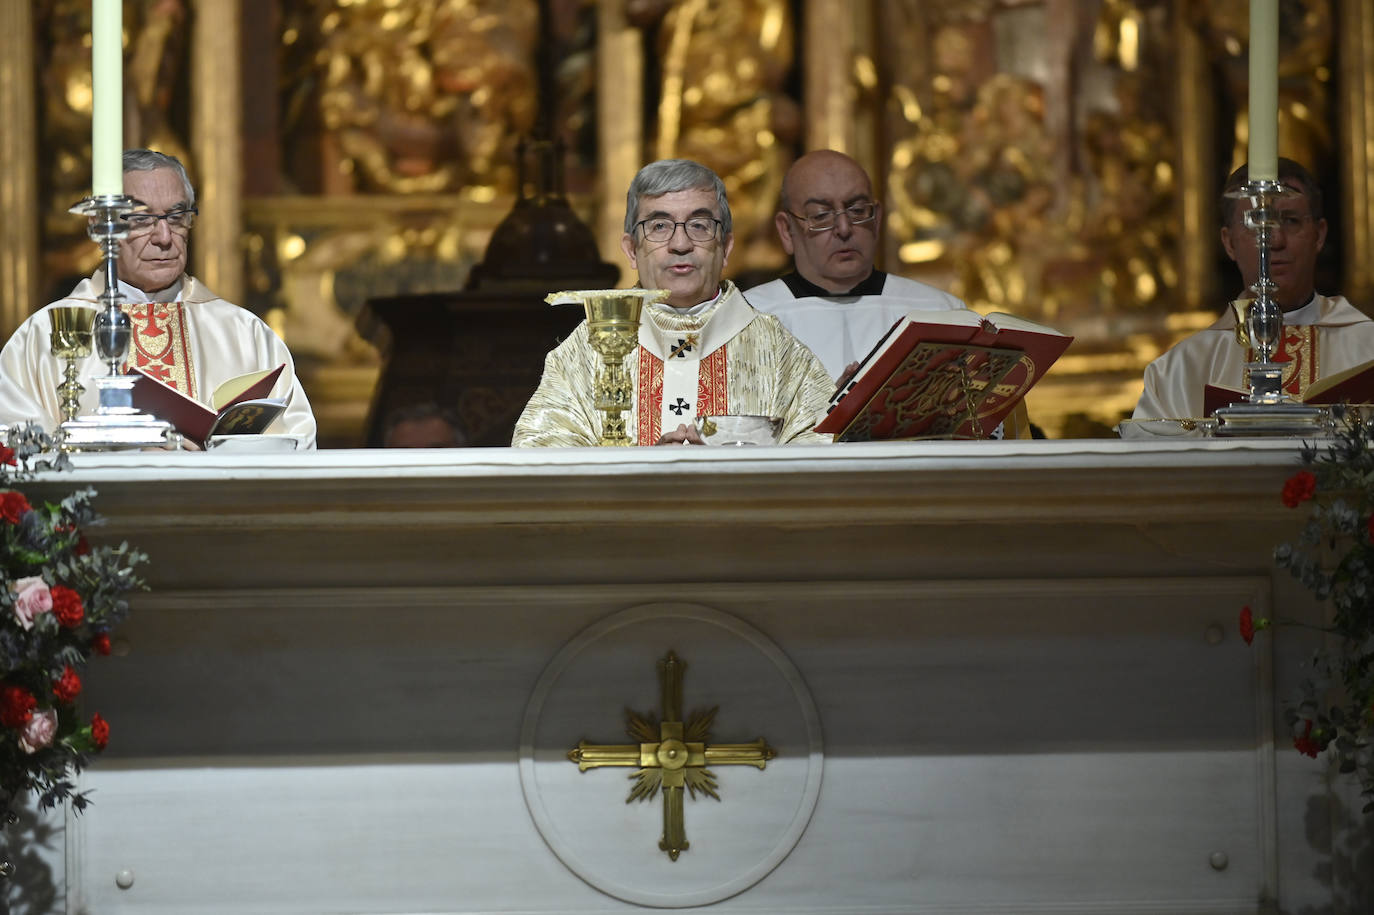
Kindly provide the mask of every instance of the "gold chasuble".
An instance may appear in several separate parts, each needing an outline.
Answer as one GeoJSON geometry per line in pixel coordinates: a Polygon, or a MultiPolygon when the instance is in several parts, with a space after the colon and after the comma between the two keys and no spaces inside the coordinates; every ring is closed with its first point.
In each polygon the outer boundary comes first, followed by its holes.
{"type": "MultiPolygon", "coordinates": [[[[632,405],[627,417],[627,431],[639,445],[654,445],[664,432],[694,422],[697,415],[756,414],[783,418],[782,442],[827,442],[831,438],[812,431],[827,407],[834,384],[817,358],[772,316],[756,312],[728,280],[716,300],[697,315],[662,305],[646,306],[641,322],[638,349],[626,358],[626,370],[635,380],[632,405]]],[[[516,446],[596,446],[601,434],[601,416],[595,408],[593,392],[600,359],[589,345],[585,323],[548,355],[540,384],[518,421],[512,443],[516,446]]]]}
{"type": "Polygon", "coordinates": [[[131,318],[132,336],[124,371],[138,369],[194,399],[197,395],[191,352],[188,344],[183,306],[180,300],[168,303],[154,302],[122,305],[123,310],[131,318]]]}

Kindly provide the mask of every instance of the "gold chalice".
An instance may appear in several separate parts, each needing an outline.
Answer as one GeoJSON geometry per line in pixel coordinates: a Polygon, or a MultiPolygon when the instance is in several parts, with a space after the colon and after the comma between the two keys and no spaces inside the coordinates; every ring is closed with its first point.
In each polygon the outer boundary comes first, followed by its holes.
{"type": "Polygon", "coordinates": [[[50,338],[50,350],[56,357],[65,360],[64,381],[57,388],[60,398],[60,406],[64,421],[74,420],[80,409],[79,400],[85,389],[79,381],[78,361],[90,355],[93,349],[93,327],[98,312],[94,309],[80,306],[57,306],[48,310],[51,325],[50,338]]]}
{"type": "Polygon", "coordinates": [[[545,298],[551,304],[579,302],[585,307],[590,345],[601,355],[602,365],[595,382],[595,408],[603,413],[602,435],[598,444],[606,446],[627,446],[635,444],[627,435],[624,413],[631,405],[631,381],[623,366],[624,358],[638,346],[638,331],[642,309],[645,304],[664,301],[668,295],[667,290],[612,289],[608,290],[578,290],[553,293],[545,298]]]}

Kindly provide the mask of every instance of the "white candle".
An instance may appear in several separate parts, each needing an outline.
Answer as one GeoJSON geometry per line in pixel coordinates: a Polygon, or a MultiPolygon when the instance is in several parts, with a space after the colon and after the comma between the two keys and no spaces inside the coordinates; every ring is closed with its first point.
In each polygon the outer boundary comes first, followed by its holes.
{"type": "Polygon", "coordinates": [[[122,110],[123,93],[122,82],[123,57],[122,46],[122,0],[92,0],[92,76],[93,98],[92,139],[92,193],[96,196],[122,194],[123,115],[122,110]]]}
{"type": "Polygon", "coordinates": [[[1249,128],[1248,173],[1250,180],[1277,180],[1278,73],[1278,0],[1250,0],[1249,53],[1249,128]]]}

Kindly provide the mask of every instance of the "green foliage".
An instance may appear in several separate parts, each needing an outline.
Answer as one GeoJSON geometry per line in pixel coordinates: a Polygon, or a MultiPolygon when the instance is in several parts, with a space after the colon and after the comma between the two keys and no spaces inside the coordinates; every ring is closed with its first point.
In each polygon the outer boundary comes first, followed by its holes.
{"type": "Polygon", "coordinates": [[[75,788],[74,778],[104,746],[109,727],[97,713],[89,719],[80,713],[80,680],[93,656],[108,652],[110,634],[129,614],[128,592],[145,587],[136,570],[148,557],[125,543],[89,546],[84,533],[102,523],[93,506],[95,490],[79,489],[55,503],[32,505],[15,486],[43,474],[69,469],[67,454],[53,450],[53,440],[35,426],[10,427],[0,448],[0,496],[7,510],[0,514],[0,716],[0,810],[7,809],[24,794],[33,791],[44,808],[69,799],[76,810],[83,810],[89,799],[75,788]],[[44,597],[50,609],[41,609],[44,597]]]}
{"type": "Polygon", "coordinates": [[[1285,715],[1299,749],[1313,755],[1329,749],[1340,772],[1356,775],[1368,802],[1363,811],[1374,814],[1374,426],[1356,422],[1346,427],[1323,452],[1309,445],[1301,456],[1306,467],[1289,480],[1284,489],[1285,504],[1307,506],[1308,516],[1295,543],[1280,544],[1274,551],[1275,562],[1331,608],[1329,631],[1335,638],[1335,647],[1315,652],[1297,698],[1287,705],[1285,715]]]}

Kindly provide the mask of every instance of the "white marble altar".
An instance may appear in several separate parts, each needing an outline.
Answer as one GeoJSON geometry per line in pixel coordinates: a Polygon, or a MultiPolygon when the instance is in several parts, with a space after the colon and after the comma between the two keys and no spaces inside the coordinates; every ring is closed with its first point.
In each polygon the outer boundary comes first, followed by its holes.
{"type": "Polygon", "coordinates": [[[53,871],[68,913],[620,913],[655,906],[729,913],[1246,913],[1335,910],[1368,889],[1369,834],[1339,828],[1351,797],[1275,730],[1277,701],[1294,682],[1306,645],[1288,636],[1247,648],[1234,633],[1237,610],[1311,612],[1268,561],[1272,545],[1296,534],[1298,517],[1278,501],[1297,449],[1278,442],[1102,442],[881,444],[741,449],[362,451],[272,454],[77,455],[75,472],[33,488],[53,493],[90,483],[109,522],[101,537],[129,540],[151,554],[150,585],[116,640],[116,655],[92,667],[84,702],[112,722],[111,748],[82,778],[95,803],[83,817],[68,817],[53,871]],[[625,712],[659,709],[655,664],[668,648],[685,655],[684,711],[718,705],[713,741],[769,739],[779,754],[766,768],[718,767],[719,797],[685,801],[689,850],[673,863],[659,849],[661,802],[626,803],[631,769],[578,770],[561,756],[579,739],[622,744],[625,712]],[[550,677],[551,662],[572,656],[581,667],[550,677]]]}

